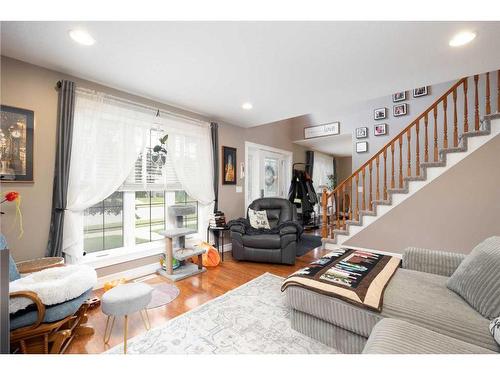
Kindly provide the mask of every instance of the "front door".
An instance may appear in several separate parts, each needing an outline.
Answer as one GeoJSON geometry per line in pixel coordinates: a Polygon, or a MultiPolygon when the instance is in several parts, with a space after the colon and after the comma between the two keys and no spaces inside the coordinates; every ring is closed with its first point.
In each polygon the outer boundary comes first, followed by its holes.
{"type": "Polygon", "coordinates": [[[288,187],[288,183],[291,177],[291,153],[287,151],[267,148],[265,146],[259,147],[259,145],[252,145],[252,147],[247,147],[246,184],[246,203],[247,207],[255,199],[266,197],[276,197],[287,198],[288,187]]]}

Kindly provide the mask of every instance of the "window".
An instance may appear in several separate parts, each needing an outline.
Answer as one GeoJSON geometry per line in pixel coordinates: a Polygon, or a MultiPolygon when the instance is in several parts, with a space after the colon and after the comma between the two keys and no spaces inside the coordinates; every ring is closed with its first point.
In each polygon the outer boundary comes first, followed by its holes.
{"type": "Polygon", "coordinates": [[[89,253],[118,248],[127,247],[131,248],[137,245],[153,242],[164,239],[158,232],[181,225],[194,230],[198,230],[198,203],[183,190],[176,191],[134,191],[116,192],[101,202],[84,211],[84,251],[89,253]],[[169,213],[168,208],[181,205],[193,207],[192,213],[182,216],[182,222],[178,223],[173,211],[169,213]]]}
{"type": "Polygon", "coordinates": [[[121,247],[123,246],[123,192],[116,192],[104,200],[89,208],[84,213],[84,250],[87,252],[92,252],[121,247]]]}
{"type": "Polygon", "coordinates": [[[135,192],[135,243],[137,244],[164,239],[158,232],[165,229],[166,225],[165,214],[166,209],[165,202],[165,192],[150,192],[141,191],[139,192],[135,192]]]}

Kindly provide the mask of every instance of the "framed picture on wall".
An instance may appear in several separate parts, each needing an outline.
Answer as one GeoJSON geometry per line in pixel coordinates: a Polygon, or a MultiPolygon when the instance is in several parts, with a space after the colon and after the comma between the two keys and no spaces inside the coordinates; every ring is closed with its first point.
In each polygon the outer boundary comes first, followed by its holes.
{"type": "Polygon", "coordinates": [[[408,104],[406,103],[402,104],[394,105],[393,108],[393,116],[396,117],[407,115],[408,111],[408,104]]]}
{"type": "Polygon", "coordinates": [[[368,142],[364,141],[366,142],[357,142],[356,145],[356,152],[359,153],[364,153],[368,151],[368,142]]]}
{"type": "Polygon", "coordinates": [[[393,94],[392,98],[393,102],[398,102],[406,100],[406,91],[402,91],[404,92],[398,92],[394,94],[393,94]]]}
{"type": "Polygon", "coordinates": [[[359,127],[361,128],[356,128],[355,134],[357,139],[360,139],[368,137],[368,128],[366,127],[359,127]]]}
{"type": "Polygon", "coordinates": [[[377,136],[386,135],[387,133],[387,124],[383,123],[384,124],[378,124],[374,125],[374,135],[377,136]]]}
{"type": "Polygon", "coordinates": [[[425,87],[415,88],[413,91],[413,97],[415,98],[428,95],[429,92],[428,87],[429,86],[423,86],[425,87]]]}
{"type": "Polygon", "coordinates": [[[237,163],[236,155],[237,151],[236,148],[228,147],[226,146],[222,146],[222,159],[223,165],[222,172],[222,184],[227,185],[236,185],[237,171],[236,163],[237,163]]]}
{"type": "Polygon", "coordinates": [[[0,180],[2,183],[7,182],[33,182],[33,149],[34,127],[34,111],[2,105],[0,107],[0,180]]]}
{"type": "Polygon", "coordinates": [[[374,110],[374,120],[379,120],[388,118],[387,117],[387,108],[383,107],[384,108],[378,108],[374,110]]]}

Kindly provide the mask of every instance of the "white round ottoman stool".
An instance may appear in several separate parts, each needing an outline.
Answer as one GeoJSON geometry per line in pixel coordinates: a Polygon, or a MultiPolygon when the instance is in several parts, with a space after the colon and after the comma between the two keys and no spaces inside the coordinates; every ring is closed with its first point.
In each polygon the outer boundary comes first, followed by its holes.
{"type": "Polygon", "coordinates": [[[142,319],[147,330],[151,328],[146,308],[152,297],[152,288],[148,285],[144,283],[129,283],[119,285],[104,293],[101,299],[101,307],[104,314],[108,315],[104,337],[104,342],[107,344],[110,338],[116,316],[124,316],[124,353],[127,353],[127,333],[128,315],[133,313],[140,312],[142,319]],[[112,318],[109,333],[108,329],[110,318],[112,318]],[[145,316],[143,316],[143,311],[145,316]]]}

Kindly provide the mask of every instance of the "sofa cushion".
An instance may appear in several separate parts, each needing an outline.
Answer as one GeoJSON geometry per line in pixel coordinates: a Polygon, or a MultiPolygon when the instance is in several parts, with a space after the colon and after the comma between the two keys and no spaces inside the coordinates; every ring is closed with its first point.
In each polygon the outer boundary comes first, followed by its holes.
{"type": "Polygon", "coordinates": [[[500,347],[495,342],[488,329],[489,320],[485,318],[471,307],[458,295],[446,287],[448,277],[404,269],[399,269],[395,274],[385,290],[383,308],[381,313],[384,317],[401,319],[439,333],[495,351],[500,351],[500,347]]]}
{"type": "MultiPolygon", "coordinates": [[[[43,322],[45,323],[49,323],[58,321],[76,313],[81,306],[87,299],[91,297],[92,290],[88,290],[80,296],[74,299],[56,305],[46,306],[45,316],[43,322]]],[[[11,330],[32,325],[37,321],[37,311],[28,308],[26,313],[19,311],[18,313],[11,315],[10,324],[10,330],[11,330]]]]}
{"type": "Polygon", "coordinates": [[[279,234],[253,234],[251,235],[244,235],[242,238],[244,246],[259,248],[279,249],[281,246],[281,240],[279,234]]]}
{"type": "Polygon", "coordinates": [[[363,350],[363,354],[496,354],[493,351],[468,343],[456,339],[404,321],[386,318],[379,322],[374,328],[363,350]]]}
{"type": "Polygon", "coordinates": [[[490,237],[475,247],[472,251],[459,266],[449,279],[447,286],[463,298],[477,311],[486,318],[492,319],[500,316],[500,237],[490,237]]]}

